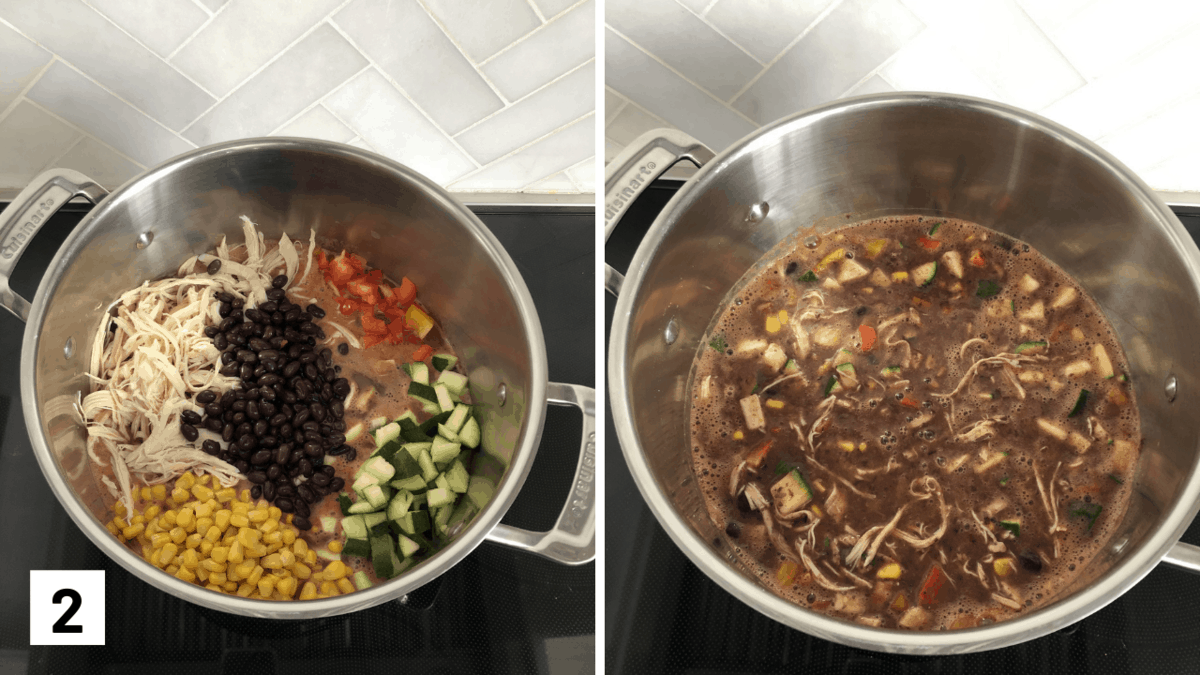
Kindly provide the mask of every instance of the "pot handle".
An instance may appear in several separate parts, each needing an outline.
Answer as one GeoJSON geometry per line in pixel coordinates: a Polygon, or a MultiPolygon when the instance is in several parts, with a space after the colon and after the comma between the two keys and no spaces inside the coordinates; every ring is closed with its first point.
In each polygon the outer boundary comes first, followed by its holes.
{"type": "Polygon", "coordinates": [[[0,214],[0,304],[23,322],[27,321],[31,306],[28,300],[14,293],[9,284],[9,280],[21,256],[36,234],[54,213],[76,196],[83,196],[94,204],[98,202],[109,194],[107,190],[79,172],[67,169],[51,169],[37,176],[0,214]]]}
{"type": "MultiPolygon", "coordinates": [[[[678,161],[686,159],[700,168],[716,156],[708,147],[684,132],[672,129],[658,129],[647,132],[636,139],[616,156],[606,167],[604,212],[606,241],[634,200],[652,183],[678,161]]],[[[624,278],[622,274],[605,263],[605,289],[614,296],[618,295],[624,278]]]]}
{"type": "Polygon", "coordinates": [[[1200,546],[1189,544],[1182,542],[1177,542],[1167,553],[1163,558],[1161,562],[1195,573],[1200,573],[1200,546]]]}
{"type": "Polygon", "coordinates": [[[596,490],[595,393],[594,389],[578,385],[550,382],[547,389],[548,403],[552,405],[568,405],[578,407],[583,415],[583,423],[581,449],[571,492],[553,528],[546,532],[534,532],[502,524],[497,525],[488,536],[488,540],[541,555],[557,562],[570,565],[579,565],[592,561],[595,556],[595,512],[596,490]]]}

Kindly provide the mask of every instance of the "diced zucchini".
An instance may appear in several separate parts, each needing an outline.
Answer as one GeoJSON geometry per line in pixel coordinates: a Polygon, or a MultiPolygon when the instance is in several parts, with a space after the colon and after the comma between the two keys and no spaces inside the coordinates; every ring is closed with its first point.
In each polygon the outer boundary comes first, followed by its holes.
{"type": "Polygon", "coordinates": [[[418,427],[420,423],[415,414],[411,410],[407,410],[393,421],[398,424],[399,424],[402,430],[407,429],[414,429],[418,427]]]}
{"type": "Polygon", "coordinates": [[[765,424],[765,418],[762,411],[761,402],[759,396],[755,394],[751,394],[739,400],[746,422],[747,428],[752,430],[764,428],[765,424]]]}
{"type": "Polygon", "coordinates": [[[372,419],[369,424],[369,430],[372,432],[380,428],[388,423],[388,419],[384,416],[380,416],[372,419]]]}
{"type": "Polygon", "coordinates": [[[812,500],[813,496],[811,489],[797,469],[793,469],[772,486],[771,491],[775,502],[775,506],[781,514],[785,515],[799,511],[812,500]]]}
{"type": "Polygon", "coordinates": [[[461,396],[466,391],[468,384],[468,377],[452,371],[443,371],[436,382],[445,386],[447,390],[461,396]]]}
{"type": "Polygon", "coordinates": [[[374,436],[376,447],[380,447],[390,441],[398,439],[400,435],[400,429],[399,425],[393,422],[385,425],[374,432],[374,436]]]}
{"type": "Polygon", "coordinates": [[[951,274],[960,279],[963,277],[964,270],[961,255],[957,250],[947,250],[942,257],[942,261],[951,274]]]}
{"type": "Polygon", "coordinates": [[[411,539],[403,535],[398,535],[398,544],[399,552],[404,558],[409,558],[416,554],[420,549],[420,545],[415,542],[411,539]]]}
{"type": "Polygon", "coordinates": [[[370,557],[370,545],[369,540],[364,537],[360,539],[347,539],[342,551],[342,556],[351,556],[367,558],[370,557]]]}
{"type": "Polygon", "coordinates": [[[470,448],[476,448],[480,445],[481,439],[481,432],[479,424],[473,416],[468,418],[462,429],[458,433],[460,441],[463,446],[470,448]]]}
{"type": "Polygon", "coordinates": [[[432,403],[437,403],[437,395],[433,387],[426,384],[420,383],[414,380],[410,385],[407,393],[411,397],[418,399],[423,402],[432,403]]]}
{"type": "Polygon", "coordinates": [[[830,375],[830,376],[824,387],[824,398],[843,389],[843,387],[838,379],[835,375],[830,375]]]}
{"type": "Polygon", "coordinates": [[[1093,355],[1097,365],[1097,369],[1100,376],[1106,379],[1114,377],[1115,373],[1110,359],[1105,348],[1102,344],[1095,344],[1093,348],[1093,355]]]}
{"type": "Polygon", "coordinates": [[[1067,430],[1042,418],[1037,418],[1036,422],[1039,428],[1045,433],[1052,436],[1061,441],[1066,440],[1068,434],[1067,430]]]}
{"type": "Polygon", "coordinates": [[[402,490],[396,493],[396,494],[389,503],[386,512],[387,520],[398,520],[406,514],[407,514],[413,499],[411,493],[402,490]]]}
{"type": "Polygon", "coordinates": [[[919,287],[931,284],[936,274],[937,268],[937,262],[929,262],[914,268],[911,273],[912,279],[914,284],[919,287]]]}
{"type": "MultiPolygon", "coordinates": [[[[368,406],[374,398],[376,392],[374,387],[368,387],[360,393],[353,403],[353,408],[360,410],[366,410],[368,406]]],[[[347,407],[350,406],[349,402],[346,403],[347,407]]]]}
{"type": "Polygon", "coordinates": [[[440,508],[434,518],[434,526],[437,533],[443,535],[447,532],[447,526],[454,511],[453,502],[440,508]]]}
{"type": "Polygon", "coordinates": [[[445,384],[439,383],[433,386],[436,397],[436,401],[442,412],[452,412],[455,404],[450,397],[448,388],[445,384]]]}
{"type": "Polygon", "coordinates": [[[363,521],[369,532],[386,521],[386,514],[382,512],[373,512],[368,514],[363,514],[363,521]]]}
{"type": "Polygon", "coordinates": [[[422,471],[422,478],[428,483],[434,480],[438,474],[437,470],[432,459],[430,451],[422,451],[418,458],[418,463],[422,471]]]}
{"type": "Polygon", "coordinates": [[[342,553],[334,553],[326,549],[318,549],[316,553],[318,557],[326,560],[333,561],[342,559],[342,553]]]}
{"type": "Polygon", "coordinates": [[[455,492],[461,494],[467,493],[468,490],[470,477],[461,461],[456,460],[445,474],[447,485],[455,492]]]}
{"type": "Polygon", "coordinates": [[[379,483],[378,477],[360,470],[360,474],[351,486],[354,491],[360,493],[368,487],[379,483]]]}
{"type": "Polygon", "coordinates": [[[432,436],[436,434],[437,426],[446,422],[452,414],[452,411],[446,411],[444,412],[439,410],[433,416],[421,424],[418,429],[421,433],[425,434],[427,438],[422,438],[421,441],[429,441],[428,436],[432,436]]]}
{"type": "Polygon", "coordinates": [[[408,443],[403,445],[402,448],[409,453],[410,456],[415,459],[419,459],[419,455],[421,451],[429,451],[432,447],[432,442],[418,442],[416,443],[408,443]]]}
{"type": "Polygon", "coordinates": [[[426,489],[426,483],[422,475],[419,473],[409,477],[392,481],[388,484],[393,488],[399,490],[405,490],[411,493],[415,493],[426,489]]]}
{"type": "Polygon", "coordinates": [[[846,259],[842,261],[837,279],[839,283],[845,284],[865,277],[869,274],[869,270],[854,259],[846,259]]]}
{"type": "Polygon", "coordinates": [[[458,443],[459,439],[457,434],[453,430],[442,424],[438,424],[438,433],[440,437],[451,442],[458,443]]]}
{"type": "Polygon", "coordinates": [[[1081,377],[1092,369],[1091,363],[1087,359],[1082,359],[1071,363],[1063,368],[1063,375],[1070,377],[1081,377]]]}
{"type": "Polygon", "coordinates": [[[375,457],[368,460],[363,466],[364,472],[375,477],[377,483],[383,483],[389,481],[395,473],[395,467],[386,459],[382,457],[375,457]]]}
{"type": "Polygon", "coordinates": [[[1024,342],[1017,346],[1014,352],[1018,354],[1027,352],[1032,353],[1037,353],[1044,349],[1048,344],[1044,341],[1030,341],[1028,342],[1024,342]]]}
{"type": "Polygon", "coordinates": [[[396,572],[396,567],[393,562],[394,548],[391,537],[387,535],[377,535],[370,538],[372,564],[376,576],[382,579],[390,579],[396,572]]]}
{"type": "Polygon", "coordinates": [[[1080,393],[1074,405],[1068,415],[1068,417],[1073,417],[1079,415],[1083,410],[1087,403],[1090,393],[1088,389],[1081,389],[1080,393]]]}
{"type": "Polygon", "coordinates": [[[1069,433],[1068,442],[1077,453],[1083,453],[1090,449],[1091,442],[1088,438],[1077,432],[1073,431],[1069,433]]]}
{"type": "Polygon", "coordinates": [[[350,506],[348,510],[352,514],[366,514],[372,512],[375,508],[364,498],[350,506]]]}
{"type": "Polygon", "coordinates": [[[744,355],[762,350],[767,347],[767,341],[760,339],[749,339],[739,342],[734,351],[739,355],[744,355]]]}
{"type": "Polygon", "coordinates": [[[456,495],[448,489],[444,488],[433,488],[427,493],[428,497],[428,504],[430,508],[439,508],[453,503],[456,495]]]}
{"type": "Polygon", "coordinates": [[[477,509],[482,510],[494,493],[494,485],[489,479],[479,476],[471,476],[469,482],[467,492],[467,496],[477,509]]]}
{"type": "Polygon", "coordinates": [[[322,531],[332,533],[336,532],[337,520],[334,516],[324,516],[320,518],[320,522],[322,531]]]}
{"type": "Polygon", "coordinates": [[[470,414],[470,407],[459,403],[455,407],[450,416],[443,425],[457,434],[463,427],[470,414]]]}
{"type": "Polygon", "coordinates": [[[383,486],[377,485],[372,485],[363,490],[363,497],[376,509],[381,509],[388,503],[388,495],[384,490],[383,486]]]}
{"type": "Polygon", "coordinates": [[[1018,319],[1023,321],[1038,322],[1044,321],[1045,314],[1044,304],[1040,299],[1032,304],[1029,308],[1018,313],[1018,319]]]}
{"type": "Polygon", "coordinates": [[[357,571],[353,576],[353,580],[356,590],[364,590],[371,587],[373,585],[364,571],[357,571]]]}
{"type": "Polygon", "coordinates": [[[348,539],[366,539],[368,529],[365,524],[363,516],[359,515],[352,515],[342,518],[341,523],[342,528],[348,539]]]}
{"type": "Polygon", "coordinates": [[[1034,293],[1041,285],[1038,281],[1028,274],[1024,274],[1019,282],[1019,286],[1024,293],[1029,294],[1034,293]]]}
{"type": "Polygon", "coordinates": [[[430,382],[428,368],[424,362],[410,362],[403,364],[402,368],[410,377],[413,382],[429,386],[430,382]]]}
{"type": "Polygon", "coordinates": [[[446,371],[452,368],[457,364],[458,360],[454,355],[448,354],[436,354],[431,358],[431,362],[434,368],[440,371],[446,371]]]}
{"type": "Polygon", "coordinates": [[[406,531],[406,534],[413,535],[424,532],[427,532],[430,528],[431,523],[428,511],[418,511],[410,512],[412,531],[406,531]]]}
{"type": "Polygon", "coordinates": [[[762,359],[773,372],[779,371],[787,361],[787,357],[784,351],[778,344],[772,343],[768,347],[763,354],[762,359]]]}
{"type": "Polygon", "coordinates": [[[354,441],[364,432],[365,426],[360,422],[346,430],[345,435],[345,442],[349,443],[354,441]]]}
{"type": "Polygon", "coordinates": [[[439,436],[433,438],[433,444],[430,453],[432,461],[436,463],[452,461],[458,454],[461,449],[461,445],[456,442],[451,442],[439,436]]]}

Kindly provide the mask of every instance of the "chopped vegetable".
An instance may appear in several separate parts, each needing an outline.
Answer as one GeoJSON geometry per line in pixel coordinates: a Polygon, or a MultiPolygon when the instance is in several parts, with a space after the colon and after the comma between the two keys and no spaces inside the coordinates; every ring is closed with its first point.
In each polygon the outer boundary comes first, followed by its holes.
{"type": "Polygon", "coordinates": [[[922,605],[931,605],[936,603],[938,595],[945,582],[945,575],[940,566],[934,564],[931,568],[923,583],[919,592],[919,600],[922,605]]]}
{"type": "Polygon", "coordinates": [[[1102,344],[1095,344],[1093,347],[1093,355],[1097,365],[1097,369],[1100,376],[1106,379],[1110,379],[1114,377],[1115,373],[1110,359],[1105,348],[1102,344]]]}
{"type": "Polygon", "coordinates": [[[1080,393],[1074,405],[1068,415],[1068,417],[1073,417],[1079,415],[1083,410],[1087,403],[1090,392],[1086,389],[1081,389],[1080,393]]]}
{"type": "Polygon", "coordinates": [[[799,566],[794,562],[785,559],[780,566],[777,572],[777,581],[781,587],[785,588],[794,583],[799,571],[799,566]]]}
{"type": "Polygon", "coordinates": [[[828,254],[815,266],[813,271],[819,274],[835,262],[845,257],[845,250],[842,248],[837,248],[828,254]]]}
{"type": "Polygon", "coordinates": [[[1051,305],[1051,309],[1060,309],[1069,306],[1078,297],[1078,293],[1074,287],[1070,286],[1065,286],[1059,293],[1051,305]]]}
{"type": "Polygon", "coordinates": [[[937,222],[932,225],[929,231],[929,236],[932,237],[934,236],[943,224],[943,222],[937,222]]]}
{"type": "Polygon", "coordinates": [[[1018,345],[1014,351],[1014,353],[1020,354],[1025,352],[1032,353],[1038,353],[1048,346],[1046,341],[1030,341],[1018,345]]]}
{"type": "Polygon", "coordinates": [[[997,558],[993,563],[993,568],[997,576],[1002,577],[1008,576],[1015,571],[1015,565],[1013,559],[1009,557],[1005,557],[1003,558],[997,558]]]}
{"type": "Polygon", "coordinates": [[[979,249],[973,249],[968,258],[968,263],[976,267],[986,267],[986,262],[979,249]]]}
{"type": "Polygon", "coordinates": [[[1118,484],[1123,484],[1124,482],[1122,479],[1117,476],[1113,474],[1108,474],[1108,477],[1112,480],[1118,484]]]}
{"type": "Polygon", "coordinates": [[[993,297],[999,293],[1001,289],[1001,285],[997,282],[993,280],[981,280],[978,285],[976,296],[983,299],[987,299],[993,297]]]}
{"type": "Polygon", "coordinates": [[[751,452],[747,459],[747,464],[753,468],[758,468],[763,464],[774,442],[769,440],[763,442],[751,452]]]}
{"type": "Polygon", "coordinates": [[[1043,432],[1048,434],[1061,441],[1065,441],[1068,435],[1066,430],[1058,426],[1043,418],[1038,418],[1036,422],[1038,426],[1043,432]]]}
{"type": "Polygon", "coordinates": [[[1068,514],[1073,517],[1080,517],[1088,521],[1087,530],[1091,531],[1102,510],[1101,504],[1089,504],[1082,502],[1076,502],[1068,514]]]}
{"type": "Polygon", "coordinates": [[[923,236],[918,238],[918,244],[923,248],[930,251],[937,250],[942,243],[940,242],[923,236]]]}
{"type": "Polygon", "coordinates": [[[900,402],[901,405],[912,408],[919,408],[920,404],[916,401],[905,395],[900,402]]]}
{"type": "Polygon", "coordinates": [[[1006,521],[997,521],[1000,526],[1010,532],[1016,537],[1020,537],[1020,525],[1019,521],[1014,521],[1010,520],[1006,521]]]}
{"type": "Polygon", "coordinates": [[[842,262],[838,276],[838,281],[844,284],[866,277],[869,273],[868,269],[853,259],[847,259],[842,262]]]}
{"type": "Polygon", "coordinates": [[[1018,318],[1024,321],[1037,322],[1042,322],[1045,318],[1044,304],[1040,299],[1032,304],[1029,308],[1019,313],[1018,318]]]}
{"type": "Polygon", "coordinates": [[[707,344],[713,349],[719,352],[725,352],[728,346],[723,335],[717,335],[707,344]]]}
{"type": "Polygon", "coordinates": [[[1033,294],[1041,285],[1038,281],[1028,274],[1024,274],[1019,283],[1020,289],[1027,294],[1033,294]]]}
{"type": "Polygon", "coordinates": [[[1085,359],[1082,359],[1071,363],[1063,368],[1063,375],[1070,377],[1081,377],[1092,369],[1090,362],[1085,359]]]}
{"type": "Polygon", "coordinates": [[[746,421],[747,427],[752,430],[765,428],[765,418],[763,414],[759,397],[755,393],[741,399],[740,404],[746,421]]]}
{"type": "Polygon", "coordinates": [[[774,472],[777,475],[782,475],[786,474],[791,471],[792,467],[786,463],[781,461],[777,465],[774,472]]]}
{"type": "Polygon", "coordinates": [[[877,340],[877,335],[874,328],[866,325],[859,325],[859,331],[862,343],[862,352],[870,352],[877,340]]]}
{"type": "Polygon", "coordinates": [[[842,389],[842,386],[835,375],[831,375],[828,380],[824,388],[824,396],[827,397],[833,393],[842,389]]]}
{"type": "Polygon", "coordinates": [[[902,571],[901,566],[897,563],[893,562],[884,565],[880,567],[875,576],[880,579],[899,579],[902,571]]]}
{"type": "Polygon", "coordinates": [[[815,282],[819,279],[813,270],[809,270],[799,277],[799,281],[810,283],[815,282]]]}
{"type": "Polygon", "coordinates": [[[909,278],[909,273],[905,271],[897,271],[892,273],[892,281],[899,283],[905,281],[909,278]]]}
{"type": "Polygon", "coordinates": [[[942,259],[943,263],[952,275],[961,279],[964,273],[964,270],[960,252],[953,250],[949,250],[943,254],[942,259]]]}
{"type": "Polygon", "coordinates": [[[884,251],[889,241],[888,239],[875,239],[866,243],[866,257],[869,259],[875,259],[884,251]]]}
{"type": "Polygon", "coordinates": [[[792,469],[790,472],[772,486],[771,491],[776,507],[780,514],[787,515],[799,511],[812,501],[813,495],[811,488],[797,469],[792,469]]]}
{"type": "Polygon", "coordinates": [[[914,283],[918,286],[926,286],[932,283],[937,271],[937,262],[930,262],[919,266],[912,270],[912,278],[914,283]]]}
{"type": "Polygon", "coordinates": [[[778,371],[788,360],[786,354],[778,344],[773,343],[768,346],[761,358],[772,371],[778,371]]]}

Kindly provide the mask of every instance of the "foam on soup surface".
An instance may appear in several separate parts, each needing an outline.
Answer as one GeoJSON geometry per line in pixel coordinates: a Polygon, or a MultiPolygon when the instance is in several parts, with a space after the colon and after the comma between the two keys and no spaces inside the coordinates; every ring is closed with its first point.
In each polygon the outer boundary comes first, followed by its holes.
{"type": "Polygon", "coordinates": [[[1140,425],[1122,349],[1097,304],[1063,271],[1028,245],[970,222],[914,216],[871,220],[809,238],[743,277],[713,321],[692,371],[689,414],[694,466],[712,519],[724,529],[736,554],[776,593],[806,607],[872,626],[930,629],[964,628],[1015,617],[1051,600],[1099,551],[1124,513],[1140,444],[1140,425]]]}

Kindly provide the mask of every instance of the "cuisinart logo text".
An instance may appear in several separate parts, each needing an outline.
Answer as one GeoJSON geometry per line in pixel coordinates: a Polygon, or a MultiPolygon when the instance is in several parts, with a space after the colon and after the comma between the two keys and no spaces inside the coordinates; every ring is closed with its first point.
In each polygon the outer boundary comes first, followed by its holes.
{"type": "Polygon", "coordinates": [[[56,203],[53,198],[48,198],[36,205],[36,211],[30,216],[6,238],[0,250],[0,257],[6,260],[11,259],[19,252],[23,245],[37,230],[39,225],[52,213],[56,203]]]}
{"type": "Polygon", "coordinates": [[[653,170],[657,165],[653,162],[648,162],[638,170],[627,186],[623,188],[606,203],[605,218],[607,222],[612,220],[636,195],[640,187],[649,180],[653,170]]]}

